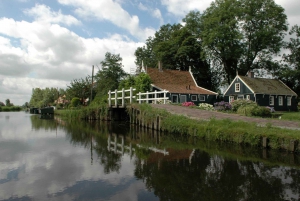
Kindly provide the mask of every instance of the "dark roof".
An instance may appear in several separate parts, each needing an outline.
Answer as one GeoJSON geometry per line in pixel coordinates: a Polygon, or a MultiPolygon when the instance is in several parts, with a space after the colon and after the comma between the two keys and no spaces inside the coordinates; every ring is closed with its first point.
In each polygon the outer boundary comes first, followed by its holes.
{"type": "Polygon", "coordinates": [[[147,68],[147,73],[150,77],[153,85],[158,88],[162,90],[166,90],[170,92],[171,93],[175,93],[196,94],[201,94],[216,95],[218,94],[209,90],[198,86],[195,82],[192,75],[189,71],[185,71],[173,70],[164,69],[161,71],[157,68],[147,68]]]}
{"type": "Polygon", "coordinates": [[[245,76],[237,76],[254,92],[252,93],[261,94],[281,95],[290,95],[297,96],[297,94],[293,91],[281,81],[276,79],[258,78],[253,78],[245,76]]]}

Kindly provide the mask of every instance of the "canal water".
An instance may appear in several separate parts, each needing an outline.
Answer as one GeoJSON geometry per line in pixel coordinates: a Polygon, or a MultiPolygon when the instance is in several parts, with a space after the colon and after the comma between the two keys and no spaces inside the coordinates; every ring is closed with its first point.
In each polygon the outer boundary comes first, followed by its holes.
{"type": "Polygon", "coordinates": [[[40,119],[38,115],[34,115],[23,112],[0,112],[0,200],[18,201],[37,200],[126,200],[130,201],[141,200],[173,200],[184,201],[209,200],[214,201],[257,200],[299,200],[300,186],[300,170],[299,155],[290,154],[285,152],[277,152],[225,143],[207,142],[193,137],[155,132],[124,123],[100,122],[67,122],[57,119],[40,119]]]}

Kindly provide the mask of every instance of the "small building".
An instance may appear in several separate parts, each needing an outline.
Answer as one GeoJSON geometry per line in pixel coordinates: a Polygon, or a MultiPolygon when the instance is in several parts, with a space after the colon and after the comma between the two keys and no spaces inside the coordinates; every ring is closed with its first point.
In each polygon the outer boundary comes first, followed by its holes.
{"type": "Polygon", "coordinates": [[[266,106],[273,107],[277,111],[297,111],[297,104],[298,106],[297,98],[297,94],[282,82],[276,79],[260,78],[255,78],[253,72],[248,72],[248,76],[243,76],[237,75],[224,93],[224,101],[229,102],[240,99],[244,99],[251,100],[255,102],[261,106],[266,106]]]}
{"type": "Polygon", "coordinates": [[[153,90],[161,91],[165,90],[168,91],[167,96],[172,103],[193,102],[196,106],[200,103],[206,103],[213,104],[217,100],[218,93],[209,90],[198,86],[196,82],[190,69],[186,71],[164,69],[163,70],[159,64],[159,68],[148,68],[144,71],[150,76],[152,82],[152,86],[153,90]]]}

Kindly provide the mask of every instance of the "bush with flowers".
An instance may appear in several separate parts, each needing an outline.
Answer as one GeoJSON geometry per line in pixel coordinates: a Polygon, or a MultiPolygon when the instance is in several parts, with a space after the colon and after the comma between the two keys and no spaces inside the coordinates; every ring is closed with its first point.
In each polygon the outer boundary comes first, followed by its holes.
{"type": "Polygon", "coordinates": [[[235,100],[231,102],[232,110],[236,112],[240,107],[257,106],[257,103],[253,101],[249,100],[239,99],[240,100],[235,100]]]}
{"type": "Polygon", "coordinates": [[[231,110],[232,107],[230,103],[222,101],[214,103],[214,108],[215,110],[224,111],[231,110]]]}
{"type": "MultiPolygon", "coordinates": [[[[164,99],[158,99],[156,103],[157,104],[164,104],[164,99]]],[[[170,100],[166,100],[165,103],[165,104],[169,104],[172,102],[170,100]]],[[[155,102],[156,101],[152,101],[153,105],[155,102]]]]}
{"type": "Polygon", "coordinates": [[[200,108],[198,109],[205,110],[211,111],[214,110],[214,106],[210,104],[206,103],[200,103],[198,107],[200,108]]]}
{"type": "Polygon", "coordinates": [[[191,107],[189,106],[194,106],[196,105],[192,102],[184,102],[183,101],[182,106],[191,107]]]}

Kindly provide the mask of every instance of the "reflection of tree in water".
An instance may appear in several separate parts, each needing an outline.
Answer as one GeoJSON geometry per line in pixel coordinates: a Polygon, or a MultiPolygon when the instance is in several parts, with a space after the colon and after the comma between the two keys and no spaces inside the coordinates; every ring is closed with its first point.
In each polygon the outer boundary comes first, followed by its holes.
{"type": "Polygon", "coordinates": [[[44,130],[52,130],[50,131],[56,130],[58,125],[57,125],[56,121],[55,121],[52,119],[41,119],[40,120],[39,115],[34,115],[30,116],[32,127],[32,129],[37,130],[43,129],[44,130]]]}
{"type": "Polygon", "coordinates": [[[196,150],[193,156],[191,164],[189,164],[189,159],[171,160],[172,161],[163,160],[150,163],[146,161],[143,166],[140,160],[136,161],[135,175],[146,183],[147,188],[151,190],[162,200],[243,200],[292,200],[293,197],[297,201],[300,192],[299,185],[299,179],[298,175],[300,171],[295,169],[278,166],[269,166],[259,162],[242,161],[234,160],[228,160],[216,155],[211,156],[206,152],[196,150]]]}
{"type": "Polygon", "coordinates": [[[98,157],[100,163],[103,167],[106,174],[113,172],[118,172],[121,167],[121,155],[110,152],[107,148],[107,137],[110,131],[108,126],[105,123],[80,121],[80,122],[69,123],[65,124],[64,129],[67,134],[67,136],[72,144],[76,146],[78,145],[82,146],[87,149],[91,149],[91,160],[94,161],[94,157],[98,157]],[[93,152],[97,152],[97,156],[93,156],[93,152]]]}

